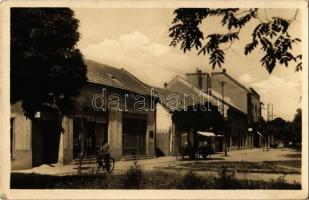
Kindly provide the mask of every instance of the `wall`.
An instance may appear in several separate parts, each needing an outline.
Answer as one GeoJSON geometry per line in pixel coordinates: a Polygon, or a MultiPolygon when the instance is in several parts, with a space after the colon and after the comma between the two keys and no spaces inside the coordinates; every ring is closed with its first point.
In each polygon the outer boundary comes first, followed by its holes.
{"type": "Polygon", "coordinates": [[[143,114],[147,116],[146,144],[146,154],[150,156],[155,156],[155,140],[154,142],[156,132],[155,127],[156,126],[155,122],[156,120],[155,111],[151,111],[151,100],[150,96],[144,95],[139,95],[140,96],[144,96],[146,100],[146,110],[142,111],[136,111],[134,108],[134,104],[135,102],[133,98],[126,98],[125,96],[126,94],[131,95],[131,94],[137,96],[136,94],[130,92],[115,88],[102,86],[97,84],[88,84],[81,92],[81,94],[78,100],[83,107],[84,110],[86,110],[87,114],[94,115],[99,115],[104,111],[95,111],[92,106],[92,98],[96,95],[101,95],[104,104],[106,109],[108,108],[107,105],[112,102],[108,98],[113,94],[117,94],[119,97],[119,110],[108,110],[108,140],[112,148],[111,156],[118,160],[123,156],[122,137],[122,127],[123,113],[125,112],[139,114],[143,114]],[[105,89],[105,94],[103,95],[102,89],[105,89]]]}
{"type": "Polygon", "coordinates": [[[249,93],[248,94],[248,123],[251,130],[253,130],[249,132],[252,134],[253,140],[253,146],[258,148],[261,147],[261,140],[262,140],[261,136],[256,132],[260,130],[261,108],[261,105],[260,98],[256,93],[252,92],[251,92],[249,93]]]}
{"type": "Polygon", "coordinates": [[[157,109],[156,118],[157,122],[156,129],[159,130],[169,130],[172,126],[172,120],[171,115],[162,105],[158,103],[156,107],[157,109]]]}
{"type": "Polygon", "coordinates": [[[233,104],[239,108],[242,112],[247,113],[247,103],[248,99],[247,95],[248,91],[237,84],[229,78],[227,77],[225,73],[212,73],[211,78],[211,89],[215,91],[220,94],[222,93],[222,87],[220,84],[221,80],[225,82],[224,89],[224,97],[226,97],[230,98],[233,104]]]}
{"type": "Polygon", "coordinates": [[[157,145],[156,154],[159,156],[167,155],[171,155],[174,148],[173,149],[173,144],[174,132],[172,120],[172,116],[159,102],[156,107],[157,108],[156,119],[156,147],[157,145]]]}
{"type": "Polygon", "coordinates": [[[156,147],[157,145],[156,152],[157,156],[167,156],[171,154],[170,148],[171,136],[171,129],[158,129],[156,135],[157,133],[156,142],[156,147]]]}
{"type": "Polygon", "coordinates": [[[250,97],[250,102],[251,106],[249,107],[251,107],[252,121],[253,123],[257,123],[259,120],[261,115],[260,110],[261,110],[260,99],[259,97],[253,94],[251,94],[250,97]]]}
{"type": "Polygon", "coordinates": [[[252,147],[252,136],[248,134],[248,131],[247,118],[243,113],[239,113],[239,111],[235,111],[230,109],[228,111],[228,126],[230,130],[229,133],[229,140],[230,140],[228,144],[229,150],[241,149],[250,148],[252,147]]]}
{"type": "MultiPolygon", "coordinates": [[[[32,168],[32,134],[32,124],[30,120],[23,116],[23,112],[21,108],[21,104],[11,105],[11,117],[14,118],[14,138],[13,140],[14,144],[12,164],[12,169],[23,169],[32,168]]],[[[108,111],[108,136],[112,149],[111,155],[116,159],[120,159],[122,156],[122,111],[108,111]]],[[[73,119],[71,118],[64,117],[62,123],[64,130],[60,137],[58,156],[58,163],[65,164],[69,164],[73,159],[73,119]]],[[[97,94],[101,94],[104,87],[92,84],[90,84],[83,89],[78,100],[81,104],[85,113],[95,116],[99,116],[101,113],[92,109],[92,103],[91,103],[93,95],[97,94]]],[[[154,111],[142,111],[137,113],[147,115],[146,147],[147,156],[155,156],[155,132],[156,134],[155,126],[156,116],[154,111]]],[[[124,92],[125,91],[108,87],[107,96],[116,93],[123,96],[124,92]]],[[[134,112],[132,102],[128,102],[128,112],[134,112]]],[[[36,144],[40,146],[40,135],[34,135],[33,138],[37,140],[36,144]]],[[[147,100],[147,109],[150,110],[150,97],[147,100]]],[[[120,107],[124,109],[124,105],[122,103],[120,107]]],[[[36,155],[40,156],[40,151],[36,155]]]]}
{"type": "Polygon", "coordinates": [[[155,123],[156,119],[155,112],[148,112],[147,115],[147,124],[146,141],[146,146],[147,150],[146,150],[147,155],[151,156],[151,157],[155,156],[155,144],[156,132],[155,128],[156,124],[155,123]]]}
{"type": "MultiPolygon", "coordinates": [[[[23,114],[22,108],[20,103],[11,106],[11,118],[14,118],[13,129],[14,133],[13,140],[13,157],[11,162],[11,166],[12,170],[33,168],[33,161],[32,148],[32,140],[38,141],[34,144],[41,145],[41,137],[38,133],[40,132],[33,132],[33,126],[31,120],[26,118],[23,114]]],[[[73,123],[71,119],[64,117],[62,124],[64,131],[60,137],[60,142],[58,156],[58,162],[62,164],[67,164],[71,162],[73,158],[72,159],[73,153],[73,123]]],[[[36,156],[42,157],[41,152],[37,152],[36,156]]]]}
{"type": "Polygon", "coordinates": [[[14,118],[13,129],[14,133],[13,140],[13,157],[11,161],[11,166],[12,170],[21,169],[27,169],[32,167],[32,158],[31,137],[31,121],[25,117],[24,118],[20,102],[16,104],[11,106],[11,118],[14,118]]]}
{"type": "Polygon", "coordinates": [[[191,84],[200,89],[204,89],[202,90],[207,91],[208,87],[208,75],[207,73],[197,72],[195,73],[187,73],[186,76],[186,80],[191,84]]]}

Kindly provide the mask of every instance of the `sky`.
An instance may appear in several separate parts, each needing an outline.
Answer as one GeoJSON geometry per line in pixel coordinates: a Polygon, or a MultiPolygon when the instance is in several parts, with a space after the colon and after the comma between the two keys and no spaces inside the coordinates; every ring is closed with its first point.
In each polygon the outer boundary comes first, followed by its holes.
{"type": "MultiPolygon", "coordinates": [[[[185,54],[181,51],[179,46],[175,48],[169,46],[171,41],[168,30],[171,25],[174,9],[160,8],[149,8],[145,9],[135,8],[84,8],[80,9],[74,9],[76,18],[80,20],[80,25],[79,30],[81,38],[77,46],[81,51],[86,59],[90,59],[108,65],[119,68],[124,68],[141,80],[145,83],[163,88],[164,82],[168,82],[177,75],[184,77],[185,73],[193,72],[198,68],[206,72],[220,71],[223,69],[217,68],[213,70],[209,64],[208,56],[201,55],[197,55],[197,51],[186,52],[185,54]]],[[[283,66],[277,66],[270,75],[261,65],[259,61],[262,55],[260,50],[256,49],[253,53],[246,56],[244,54],[244,47],[250,40],[252,30],[260,21],[254,20],[246,25],[241,31],[239,36],[240,40],[234,42],[231,48],[226,51],[224,67],[231,76],[247,87],[252,87],[260,94],[262,103],[273,103],[274,117],[281,117],[286,120],[293,120],[297,108],[301,107],[301,72],[295,72],[295,65],[283,66]]],[[[276,16],[283,17],[290,20],[295,14],[295,9],[264,9],[259,13],[262,20],[276,16]]],[[[205,34],[220,33],[226,32],[219,24],[221,18],[213,17],[203,22],[201,29],[205,34]]],[[[289,27],[289,33],[294,37],[301,38],[301,13],[298,12],[296,19],[289,27]]],[[[293,53],[297,54],[301,54],[301,42],[293,47],[293,53]]],[[[266,112],[264,109],[263,116],[266,120],[266,112]]]]}

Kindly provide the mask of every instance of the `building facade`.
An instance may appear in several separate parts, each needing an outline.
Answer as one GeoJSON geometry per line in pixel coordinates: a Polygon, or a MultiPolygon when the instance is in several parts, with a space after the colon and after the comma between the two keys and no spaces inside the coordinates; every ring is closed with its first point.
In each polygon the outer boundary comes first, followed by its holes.
{"type": "Polygon", "coordinates": [[[186,80],[198,88],[203,91],[207,91],[225,102],[225,104],[221,104],[229,107],[224,115],[227,120],[229,129],[226,135],[227,142],[227,146],[229,150],[238,149],[253,148],[253,134],[250,132],[248,132],[248,94],[251,91],[241,84],[227,73],[225,69],[220,72],[213,72],[208,74],[199,70],[193,73],[186,74],[186,80]]]}
{"type": "MultiPolygon", "coordinates": [[[[245,149],[247,148],[260,147],[262,135],[258,131],[259,123],[261,116],[260,98],[257,92],[252,88],[247,88],[229,75],[224,68],[222,72],[205,73],[198,69],[196,72],[186,74],[185,78],[177,76],[166,85],[165,89],[169,92],[175,92],[179,94],[186,94],[188,99],[183,99],[183,101],[187,101],[194,97],[198,101],[204,95],[204,103],[208,101],[215,105],[217,104],[221,109],[222,114],[226,120],[228,125],[228,129],[225,134],[228,150],[245,149]]],[[[175,137],[174,147],[178,138],[178,144],[184,144],[190,134],[186,133],[174,133],[175,137]]],[[[170,112],[164,114],[166,118],[172,113],[169,108],[164,108],[170,112]]],[[[158,119],[161,115],[158,111],[157,117],[158,126],[160,126],[160,119],[158,119]]],[[[173,125],[175,131],[177,129],[177,125],[173,125]]],[[[200,102],[190,102],[192,105],[200,102]]],[[[161,88],[161,94],[164,95],[164,93],[161,88]]],[[[217,133],[222,135],[225,133],[217,133]]],[[[222,150],[224,148],[216,148],[222,150]]],[[[169,125],[174,123],[170,122],[169,125]]],[[[168,112],[163,110],[162,112],[168,112]]]]}
{"type": "Polygon", "coordinates": [[[23,169],[30,168],[44,164],[59,163],[66,164],[70,163],[81,156],[85,158],[94,156],[102,144],[102,142],[106,140],[112,148],[111,155],[117,160],[128,157],[144,156],[151,157],[155,156],[155,126],[156,114],[155,110],[151,109],[152,101],[149,88],[143,83],[125,70],[108,66],[87,60],[86,63],[88,67],[88,83],[81,91],[77,101],[79,106],[74,115],[67,117],[60,117],[55,114],[45,112],[39,113],[36,119],[30,120],[24,117],[20,104],[12,105],[11,110],[11,163],[12,169],[23,169]]]}
{"type": "Polygon", "coordinates": [[[253,88],[249,88],[250,92],[248,94],[248,130],[252,135],[253,133],[253,146],[256,147],[261,147],[263,135],[261,133],[261,109],[262,104],[260,100],[260,96],[253,88]]]}
{"type": "MultiPolygon", "coordinates": [[[[219,106],[218,99],[214,96],[209,95],[186,80],[179,76],[177,76],[165,85],[165,88],[155,88],[155,90],[159,97],[160,97],[157,106],[157,133],[159,138],[159,132],[168,132],[171,139],[170,146],[171,144],[169,153],[173,155],[179,155],[182,148],[187,147],[193,145],[194,137],[195,132],[189,131],[185,131],[179,128],[183,124],[177,124],[177,122],[173,121],[172,117],[175,111],[185,110],[191,106],[208,105],[208,103],[214,106],[219,106]],[[175,100],[175,99],[179,100],[177,104],[171,100],[175,100]],[[160,100],[165,98],[165,101],[160,100]],[[166,131],[170,129],[170,132],[166,131]]],[[[198,135],[198,140],[203,139],[208,141],[212,146],[214,150],[218,151],[222,151],[222,139],[223,139],[222,135],[214,134],[210,137],[203,135],[198,135]]],[[[223,113],[227,114],[227,110],[229,109],[229,104],[225,103],[224,109],[221,114],[223,115],[223,113]]],[[[198,130],[199,132],[204,130],[198,130]]],[[[160,148],[159,144],[157,148],[160,148]]]]}

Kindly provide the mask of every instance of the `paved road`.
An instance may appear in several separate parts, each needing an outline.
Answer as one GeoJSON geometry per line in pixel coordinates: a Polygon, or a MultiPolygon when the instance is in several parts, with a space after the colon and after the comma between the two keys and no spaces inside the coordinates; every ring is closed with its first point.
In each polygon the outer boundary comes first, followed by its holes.
{"type": "MultiPolygon", "coordinates": [[[[272,149],[269,151],[264,151],[261,149],[251,149],[247,150],[237,150],[229,152],[229,156],[225,156],[222,154],[218,154],[212,155],[211,159],[203,162],[221,162],[244,161],[252,162],[273,161],[296,160],[301,160],[300,152],[291,149],[272,149]]],[[[65,165],[56,164],[52,165],[44,165],[34,168],[26,170],[16,170],[12,172],[25,173],[35,173],[55,175],[68,174],[77,172],[77,165],[65,165]]],[[[179,164],[180,161],[177,161],[175,157],[171,156],[166,156],[168,157],[163,157],[151,159],[139,160],[138,163],[143,170],[151,170],[163,168],[179,164]]],[[[276,179],[283,174],[248,173],[237,173],[236,176],[238,178],[245,178],[257,180],[276,179]]],[[[133,161],[117,161],[114,173],[118,174],[122,173],[128,169],[129,167],[133,165],[133,161]]],[[[289,182],[300,182],[302,176],[298,174],[288,174],[285,179],[289,182]]],[[[216,172],[211,172],[199,171],[198,173],[205,176],[212,175],[216,175],[216,172]]],[[[181,163],[192,163],[196,161],[181,161],[181,163]]],[[[181,173],[185,173],[184,169],[181,173]]]]}

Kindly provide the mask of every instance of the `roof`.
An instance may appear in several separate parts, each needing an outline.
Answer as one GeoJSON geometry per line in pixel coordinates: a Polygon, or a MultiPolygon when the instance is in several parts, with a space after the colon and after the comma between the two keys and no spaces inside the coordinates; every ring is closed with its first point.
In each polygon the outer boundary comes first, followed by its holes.
{"type": "MultiPolygon", "coordinates": [[[[204,91],[196,87],[190,83],[188,81],[177,75],[173,80],[168,83],[167,88],[171,90],[179,93],[188,95],[188,97],[191,95],[195,96],[196,98],[200,100],[202,97],[203,102],[209,102],[214,105],[215,105],[218,103],[216,98],[213,96],[211,96],[204,91]]],[[[201,102],[196,102],[199,103],[201,102]]]]}
{"type": "Polygon", "coordinates": [[[141,81],[124,69],[122,67],[121,69],[113,67],[103,64],[90,60],[86,60],[85,62],[87,66],[88,70],[87,72],[88,82],[99,84],[125,90],[136,93],[150,95],[150,89],[146,84],[141,81]]]}
{"type": "MultiPolygon", "coordinates": [[[[205,96],[207,100],[209,100],[212,104],[216,105],[218,103],[218,99],[219,101],[223,101],[222,100],[221,94],[220,94],[213,90],[211,90],[211,95],[205,92],[207,92],[208,91],[204,91],[196,87],[181,77],[180,76],[176,76],[170,83],[177,81],[182,83],[183,85],[180,87],[178,84],[177,87],[178,92],[190,94],[190,92],[195,94],[197,95],[201,95],[205,96]]],[[[223,103],[227,105],[228,106],[232,106],[236,108],[238,107],[232,103],[234,102],[232,102],[229,97],[225,97],[223,103]]],[[[174,90],[177,88],[175,87],[172,89],[174,90]]]]}
{"type": "MultiPolygon", "coordinates": [[[[192,106],[194,103],[191,98],[186,98],[184,94],[181,94],[177,92],[171,91],[167,89],[156,87],[151,86],[153,88],[155,93],[163,97],[164,98],[163,101],[159,101],[159,102],[168,112],[172,112],[176,110],[178,108],[179,110],[179,108],[183,109],[186,106],[192,106]],[[178,105],[177,106],[173,103],[176,97],[178,105]],[[186,105],[183,104],[185,103],[186,105]]],[[[160,98],[159,100],[161,100],[160,98]]]]}
{"type": "Polygon", "coordinates": [[[240,108],[235,105],[231,100],[230,98],[226,97],[222,100],[221,94],[220,94],[213,90],[211,90],[211,95],[200,89],[196,87],[181,77],[177,75],[173,80],[169,82],[167,86],[170,90],[183,94],[192,94],[197,96],[200,97],[204,96],[205,101],[208,102],[208,101],[214,105],[217,105],[219,100],[220,101],[222,102],[229,108],[233,108],[241,112],[242,112],[240,108]]]}
{"type": "Polygon", "coordinates": [[[255,91],[252,87],[249,88],[251,92],[252,93],[258,97],[259,99],[260,95],[257,93],[256,89],[255,91]]]}

